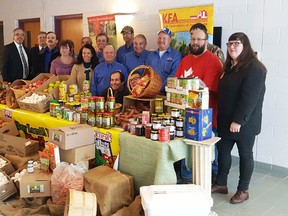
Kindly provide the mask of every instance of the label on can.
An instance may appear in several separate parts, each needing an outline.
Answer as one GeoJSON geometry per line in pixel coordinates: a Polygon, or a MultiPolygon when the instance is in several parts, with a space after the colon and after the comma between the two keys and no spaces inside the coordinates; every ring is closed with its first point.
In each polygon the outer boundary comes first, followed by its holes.
{"type": "Polygon", "coordinates": [[[168,127],[162,127],[158,130],[159,132],[159,141],[162,142],[169,142],[170,140],[170,131],[168,127]]]}

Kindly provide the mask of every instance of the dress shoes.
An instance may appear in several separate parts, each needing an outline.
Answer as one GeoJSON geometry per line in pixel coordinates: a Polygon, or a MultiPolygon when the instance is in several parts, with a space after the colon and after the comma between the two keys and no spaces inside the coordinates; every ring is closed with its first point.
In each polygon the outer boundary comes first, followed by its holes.
{"type": "Polygon", "coordinates": [[[237,191],[234,195],[230,200],[231,205],[232,204],[236,204],[241,203],[248,199],[249,199],[249,195],[248,191],[237,191]]]}
{"type": "Polygon", "coordinates": [[[214,184],[213,184],[211,189],[211,193],[217,193],[224,194],[228,194],[228,187],[226,186],[221,186],[214,184]]]}

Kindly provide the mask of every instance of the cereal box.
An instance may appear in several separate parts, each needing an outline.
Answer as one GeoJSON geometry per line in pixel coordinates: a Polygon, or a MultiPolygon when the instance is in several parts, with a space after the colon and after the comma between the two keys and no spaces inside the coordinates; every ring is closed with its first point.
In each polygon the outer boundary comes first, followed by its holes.
{"type": "Polygon", "coordinates": [[[185,134],[185,138],[194,140],[199,141],[200,141],[212,138],[212,108],[208,109],[200,110],[196,109],[186,108],[186,117],[185,128],[186,126],[185,134]]]}

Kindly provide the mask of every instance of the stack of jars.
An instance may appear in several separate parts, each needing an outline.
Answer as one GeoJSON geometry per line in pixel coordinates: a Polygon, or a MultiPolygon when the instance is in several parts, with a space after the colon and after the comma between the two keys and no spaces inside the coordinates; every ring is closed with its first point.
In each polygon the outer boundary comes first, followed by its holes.
{"type": "Polygon", "coordinates": [[[144,136],[148,139],[150,139],[154,141],[167,142],[174,139],[176,135],[176,137],[183,137],[184,135],[184,118],[181,117],[178,109],[172,109],[170,114],[169,115],[153,113],[151,117],[150,123],[143,125],[141,121],[142,117],[140,116],[135,120],[133,119],[129,120],[128,127],[128,132],[130,132],[130,134],[140,136],[144,136]]]}

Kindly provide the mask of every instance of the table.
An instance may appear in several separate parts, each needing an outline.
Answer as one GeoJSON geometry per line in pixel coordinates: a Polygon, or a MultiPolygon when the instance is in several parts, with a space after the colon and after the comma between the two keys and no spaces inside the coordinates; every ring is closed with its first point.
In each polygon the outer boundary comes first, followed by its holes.
{"type": "Polygon", "coordinates": [[[177,184],[177,178],[174,169],[173,163],[184,158],[188,159],[187,160],[187,164],[192,164],[191,155],[191,147],[185,144],[182,138],[177,138],[167,143],[162,143],[157,141],[153,141],[144,137],[129,134],[128,132],[124,132],[119,134],[119,143],[120,147],[119,160],[119,171],[125,173],[134,177],[134,181],[135,193],[139,195],[139,189],[141,186],[170,184],[177,184]]]}
{"type": "MultiPolygon", "coordinates": [[[[49,133],[49,129],[64,126],[75,124],[75,122],[68,121],[51,117],[49,113],[38,113],[25,110],[19,108],[13,109],[7,107],[6,105],[0,104],[0,110],[3,116],[11,117],[14,120],[21,137],[37,140],[39,141],[40,145],[44,146],[44,142],[48,141],[49,133]]],[[[116,128],[106,129],[94,127],[94,134],[96,147],[103,155],[107,156],[113,160],[119,154],[119,149],[118,134],[124,130],[121,128],[116,128]]]]}

